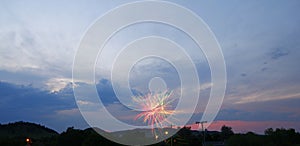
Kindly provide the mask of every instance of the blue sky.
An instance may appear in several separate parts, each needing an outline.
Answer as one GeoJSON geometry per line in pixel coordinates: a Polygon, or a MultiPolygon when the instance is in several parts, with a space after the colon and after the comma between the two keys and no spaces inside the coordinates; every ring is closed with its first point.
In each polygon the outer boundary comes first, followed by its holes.
{"type": "MultiPolygon", "coordinates": [[[[81,128],[87,127],[77,108],[70,86],[72,75],[72,63],[79,43],[85,32],[93,22],[107,11],[119,5],[131,1],[107,1],[53,1],[49,2],[29,1],[0,1],[0,8],[0,108],[1,114],[0,123],[22,120],[42,123],[60,132],[70,125],[81,128]]],[[[231,0],[233,1],[172,1],[191,10],[202,18],[208,25],[214,33],[219,42],[223,52],[227,71],[227,90],[221,110],[216,119],[220,121],[264,122],[288,122],[299,131],[300,124],[300,89],[299,65],[300,49],[300,23],[299,10],[300,2],[296,0],[284,1],[253,1],[243,2],[231,0]]],[[[131,40],[147,35],[156,34],[177,40],[191,49],[187,50],[197,59],[197,68],[202,82],[209,87],[202,92],[204,103],[209,90],[210,72],[203,54],[193,51],[194,45],[182,34],[176,29],[157,24],[144,24],[129,27],[122,31],[108,45],[103,57],[96,69],[96,77],[99,81],[98,89],[103,91],[103,100],[114,113],[123,108],[117,106],[111,99],[114,95],[110,88],[109,76],[110,56],[116,53],[118,47],[131,40]],[[131,35],[124,37],[125,34],[131,35]]],[[[170,64],[163,64],[162,62],[149,59],[136,66],[133,71],[134,82],[131,84],[137,89],[142,88],[153,74],[164,76],[169,86],[173,87],[177,86],[176,73],[170,64]]],[[[203,107],[199,107],[198,111],[191,121],[200,119],[203,107]]],[[[264,129],[254,129],[260,132],[264,129]]],[[[125,115],[129,113],[121,113],[125,115]]]]}

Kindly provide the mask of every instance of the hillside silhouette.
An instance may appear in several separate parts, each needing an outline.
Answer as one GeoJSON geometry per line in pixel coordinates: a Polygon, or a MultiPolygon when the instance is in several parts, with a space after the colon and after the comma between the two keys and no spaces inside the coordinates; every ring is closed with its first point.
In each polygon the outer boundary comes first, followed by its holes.
{"type": "Polygon", "coordinates": [[[20,122],[11,123],[3,125],[0,125],[0,137],[3,138],[7,138],[24,137],[41,138],[45,137],[49,137],[59,135],[59,133],[51,129],[41,125],[33,123],[25,122],[20,121],[20,122]]]}

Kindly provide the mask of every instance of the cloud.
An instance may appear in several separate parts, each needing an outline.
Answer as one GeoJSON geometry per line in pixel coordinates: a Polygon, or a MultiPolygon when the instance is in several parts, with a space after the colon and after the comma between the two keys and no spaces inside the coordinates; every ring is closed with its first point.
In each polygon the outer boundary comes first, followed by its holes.
{"type": "Polygon", "coordinates": [[[72,120],[65,122],[57,117],[63,117],[63,114],[71,116],[71,115],[76,113],[76,106],[73,94],[66,94],[62,92],[55,94],[50,93],[47,91],[41,90],[37,88],[33,88],[32,86],[17,85],[9,83],[4,82],[0,82],[0,91],[1,89],[0,96],[1,97],[0,104],[0,112],[1,118],[0,122],[8,122],[21,120],[24,121],[28,121],[41,122],[47,125],[49,124],[57,130],[64,130],[60,128],[67,128],[64,126],[72,126],[72,120]]]}
{"type": "Polygon", "coordinates": [[[206,83],[200,85],[200,90],[204,90],[211,89],[211,87],[214,85],[210,82],[206,83]]]}
{"type": "Polygon", "coordinates": [[[90,105],[94,105],[95,103],[89,101],[79,100],[78,99],[77,104],[81,105],[85,105],[89,106],[90,105]]]}
{"type": "Polygon", "coordinates": [[[61,116],[69,116],[80,115],[80,113],[78,109],[79,108],[74,108],[70,109],[60,110],[56,111],[57,114],[61,116]]]}
{"type": "MultiPolygon", "coordinates": [[[[57,77],[70,77],[72,64],[77,45],[80,41],[81,36],[85,31],[85,30],[94,19],[98,17],[99,8],[83,13],[81,10],[86,10],[85,6],[81,5],[80,2],[68,4],[71,7],[66,8],[62,6],[64,2],[60,2],[56,1],[44,3],[38,3],[30,1],[26,3],[27,7],[19,7],[25,3],[21,2],[1,2],[0,17],[0,70],[3,70],[11,72],[19,72],[30,71],[36,75],[40,75],[52,78],[57,77]],[[53,11],[53,7],[55,7],[55,11],[53,11]]],[[[102,4],[97,6],[105,7],[102,4]]],[[[107,9],[106,7],[100,11],[107,9]]],[[[89,7],[93,7],[91,4],[89,7]]]]}
{"type": "Polygon", "coordinates": [[[237,104],[254,103],[271,101],[276,100],[283,100],[287,99],[300,98],[300,95],[297,89],[300,85],[298,83],[294,82],[281,82],[280,80],[266,81],[265,80],[261,81],[255,81],[249,80],[248,84],[246,79],[244,84],[242,81],[244,80],[240,80],[241,84],[239,86],[233,87],[231,86],[233,85],[228,85],[227,91],[225,99],[224,104],[229,105],[237,104]]]}
{"type": "Polygon", "coordinates": [[[235,102],[235,104],[239,104],[255,102],[264,102],[272,100],[280,100],[285,99],[296,98],[300,99],[300,93],[286,93],[283,95],[272,96],[272,94],[262,93],[254,93],[253,95],[245,96],[247,97],[242,97],[239,101],[235,102]]]}
{"type": "Polygon", "coordinates": [[[47,89],[51,92],[57,92],[65,88],[65,86],[66,88],[68,84],[72,83],[72,79],[68,78],[52,78],[50,79],[45,83],[47,87],[47,89]]]}
{"type": "Polygon", "coordinates": [[[285,49],[281,49],[277,48],[278,49],[273,49],[275,50],[270,53],[272,54],[270,54],[272,59],[278,59],[284,56],[289,55],[289,51],[285,49]]]}
{"type": "Polygon", "coordinates": [[[10,71],[31,70],[38,70],[42,68],[41,62],[36,60],[40,60],[41,58],[40,54],[37,54],[36,50],[36,43],[35,36],[31,33],[25,30],[16,31],[14,30],[10,30],[6,32],[2,30],[1,33],[2,34],[0,38],[1,43],[0,48],[2,48],[1,51],[0,59],[2,63],[0,67],[2,69],[8,70],[10,71]]]}

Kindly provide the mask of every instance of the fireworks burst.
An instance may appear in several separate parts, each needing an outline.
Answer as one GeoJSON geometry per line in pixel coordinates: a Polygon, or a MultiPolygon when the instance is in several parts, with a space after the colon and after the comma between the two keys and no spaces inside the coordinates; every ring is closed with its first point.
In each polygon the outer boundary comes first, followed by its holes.
{"type": "Polygon", "coordinates": [[[162,122],[164,121],[171,124],[170,122],[165,119],[170,115],[175,113],[175,110],[172,110],[172,102],[176,99],[172,98],[174,99],[171,98],[172,92],[170,92],[166,91],[158,94],[152,94],[150,93],[144,96],[135,96],[133,97],[133,101],[139,104],[141,107],[143,111],[144,112],[139,113],[135,118],[135,120],[139,119],[143,119],[143,123],[147,123],[152,126],[152,129],[154,129],[154,126],[163,128],[162,127],[162,122]]]}

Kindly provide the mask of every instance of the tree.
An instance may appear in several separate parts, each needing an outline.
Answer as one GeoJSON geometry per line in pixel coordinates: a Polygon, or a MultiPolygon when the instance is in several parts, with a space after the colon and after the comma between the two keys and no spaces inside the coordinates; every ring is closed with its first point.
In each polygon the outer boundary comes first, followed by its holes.
{"type": "Polygon", "coordinates": [[[265,135],[272,135],[274,132],[273,128],[269,128],[264,131],[265,135]]]}
{"type": "Polygon", "coordinates": [[[300,143],[299,142],[295,129],[288,129],[280,128],[276,128],[276,130],[271,129],[273,128],[269,128],[265,130],[265,134],[269,140],[269,141],[273,142],[273,145],[279,146],[283,145],[288,146],[296,144],[300,143]]]}
{"type": "Polygon", "coordinates": [[[234,131],[233,133],[232,128],[224,125],[221,127],[221,133],[223,140],[225,140],[229,138],[230,136],[234,135],[234,131]]]}
{"type": "Polygon", "coordinates": [[[75,127],[71,127],[67,128],[66,132],[61,133],[58,140],[59,145],[68,145],[77,146],[81,146],[83,141],[85,137],[82,131],[83,130],[75,129],[73,128],[75,127]]]}

